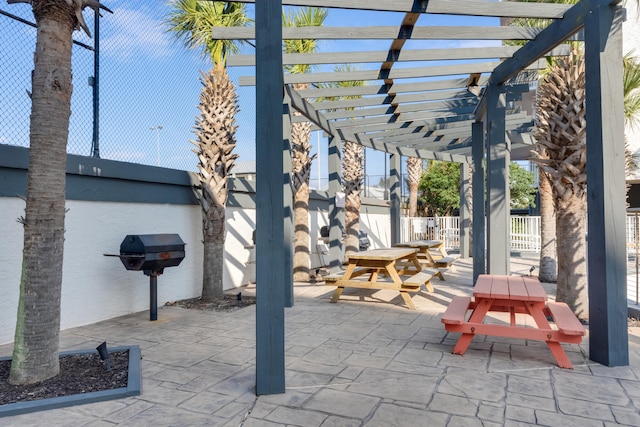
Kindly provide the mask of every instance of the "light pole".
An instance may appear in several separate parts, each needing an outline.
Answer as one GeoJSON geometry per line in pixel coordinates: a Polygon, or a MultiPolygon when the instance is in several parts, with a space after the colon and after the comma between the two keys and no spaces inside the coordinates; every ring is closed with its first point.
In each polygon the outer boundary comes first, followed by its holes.
{"type": "Polygon", "coordinates": [[[158,125],[154,127],[150,127],[150,130],[155,131],[156,131],[156,166],[159,166],[159,157],[160,137],[160,132],[163,128],[163,126],[162,125],[158,125]]]}

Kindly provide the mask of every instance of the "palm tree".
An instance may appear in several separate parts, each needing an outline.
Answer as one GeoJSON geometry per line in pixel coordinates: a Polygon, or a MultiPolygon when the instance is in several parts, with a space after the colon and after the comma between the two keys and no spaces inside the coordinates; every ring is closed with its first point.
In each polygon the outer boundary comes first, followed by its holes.
{"type": "Polygon", "coordinates": [[[196,139],[191,141],[196,147],[194,151],[198,157],[198,173],[199,183],[196,193],[202,208],[204,255],[203,270],[202,299],[209,300],[221,297],[223,293],[224,249],[226,216],[225,212],[228,195],[227,186],[229,175],[237,155],[232,153],[236,143],[235,133],[237,128],[235,116],[239,109],[235,87],[228,75],[225,62],[229,53],[237,52],[239,48],[235,41],[219,40],[212,39],[211,28],[217,26],[245,26],[251,22],[245,12],[245,7],[242,3],[228,2],[215,2],[204,0],[177,0],[172,5],[173,9],[167,19],[168,28],[177,38],[183,40],[186,48],[201,48],[204,55],[208,55],[213,63],[213,67],[208,74],[202,73],[201,80],[203,86],[200,97],[199,112],[194,129],[196,139]]]}
{"type": "MultiPolygon", "coordinates": [[[[557,242],[555,209],[553,194],[546,173],[539,169],[539,207],[541,219],[541,247],[538,274],[539,280],[550,283],[555,283],[557,280],[557,242]]],[[[512,25],[530,27],[546,27],[551,21],[547,19],[535,19],[520,18],[516,19],[505,19],[512,25]]],[[[546,153],[542,145],[537,144],[535,148],[534,158],[546,158],[546,153]]],[[[579,0],[549,0],[548,3],[575,4],[579,0]]],[[[554,60],[549,59],[549,65],[553,66],[554,60]]],[[[522,44],[522,42],[514,41],[513,44],[522,44]]],[[[516,0],[519,1],[529,1],[527,0],[516,0]]]]}
{"type": "MultiPolygon", "coordinates": [[[[640,120],[640,63],[637,58],[632,55],[632,53],[627,53],[623,59],[623,85],[624,107],[624,113],[625,125],[629,127],[633,127],[637,125],[640,120]]],[[[636,155],[632,154],[626,142],[626,168],[627,174],[634,172],[636,168],[637,160],[636,155]]]]}
{"type": "MultiPolygon", "coordinates": [[[[311,122],[293,122],[291,132],[292,166],[292,185],[294,201],[294,241],[293,280],[306,282],[310,280],[309,272],[310,266],[309,211],[308,212],[310,174],[312,163],[316,156],[310,154],[311,122]]],[[[321,26],[328,15],[327,9],[308,7],[292,10],[283,14],[283,25],[289,27],[321,26]]],[[[284,41],[284,49],[286,53],[314,53],[317,49],[317,40],[294,39],[284,41]]],[[[291,74],[299,74],[309,72],[312,67],[306,63],[285,67],[291,74]]],[[[293,85],[294,89],[299,90],[309,89],[307,83],[293,85]]],[[[298,116],[302,114],[295,110],[293,115],[298,116]]]]}
{"type": "MultiPolygon", "coordinates": [[[[584,198],[584,184],[586,186],[584,126],[584,107],[575,109],[573,117],[570,109],[565,110],[565,116],[552,112],[542,112],[541,108],[551,108],[555,105],[571,106],[573,101],[569,97],[574,96],[584,99],[584,82],[564,82],[561,78],[584,78],[584,72],[575,67],[584,67],[584,60],[574,56],[568,61],[562,61],[559,68],[557,62],[551,61],[551,73],[558,72],[555,77],[547,75],[545,91],[539,90],[537,112],[538,116],[544,118],[540,122],[548,122],[536,134],[538,142],[534,157],[540,167],[540,196],[542,248],[541,253],[539,279],[550,282],[557,278],[557,298],[567,302],[578,316],[584,319],[588,317],[587,305],[586,270],[586,243],[582,237],[585,231],[584,216],[573,226],[571,235],[564,235],[570,228],[575,210],[586,209],[584,198]],[[576,134],[573,142],[565,141],[558,143],[555,137],[569,125],[576,134]],[[567,94],[572,88],[579,90],[579,94],[567,94]],[[574,250],[574,242],[580,253],[566,253],[574,250]],[[554,277],[556,256],[558,272],[554,277]],[[566,144],[580,149],[566,149],[566,144]],[[581,159],[579,164],[574,164],[576,157],[581,159]],[[571,241],[565,242],[561,240],[566,238],[571,241]],[[553,212],[557,218],[553,222],[553,212]],[[541,99],[546,96],[553,98],[541,99]],[[563,208],[569,210],[560,212],[563,208]],[[557,97],[563,98],[560,102],[557,97]]],[[[640,83],[640,72],[633,77],[633,60],[626,56],[624,60],[624,79],[625,121],[629,124],[629,120],[640,106],[640,101],[632,95],[640,83]]],[[[546,23],[539,20],[515,21],[516,25],[542,26],[546,23]]],[[[626,154],[627,172],[636,165],[628,148],[626,154]]],[[[554,0],[555,3],[575,4],[577,0],[554,0]]]]}
{"type": "MultiPolygon", "coordinates": [[[[354,142],[345,140],[343,143],[342,152],[343,187],[345,194],[345,256],[349,253],[359,251],[359,213],[361,205],[361,195],[364,173],[363,169],[364,159],[364,147],[354,142]]],[[[325,86],[329,87],[358,87],[366,85],[364,81],[341,81],[329,83],[325,86]]],[[[357,71],[357,68],[349,64],[335,66],[334,71],[340,73],[357,71]]],[[[340,99],[346,100],[359,98],[358,94],[351,96],[325,98],[327,100],[336,101],[340,99]]]]}
{"type": "Polygon", "coordinates": [[[15,385],[31,384],[56,376],[59,372],[59,339],[65,211],[66,156],[72,87],[71,53],[72,49],[72,32],[80,27],[90,34],[82,16],[83,9],[88,6],[97,11],[101,8],[112,12],[95,1],[76,1],[71,4],[64,0],[8,0],[8,3],[31,3],[37,26],[37,35],[34,59],[34,69],[32,73],[29,164],[25,216],[19,219],[24,227],[23,264],[12,360],[9,382],[15,385]]]}
{"type": "Polygon", "coordinates": [[[418,189],[423,170],[422,165],[422,159],[414,157],[409,157],[407,160],[407,179],[409,190],[409,217],[413,217],[417,216],[417,209],[418,189]]]}
{"type": "Polygon", "coordinates": [[[579,318],[588,320],[588,298],[586,268],[585,214],[586,208],[586,144],[585,93],[585,66],[583,54],[574,50],[567,59],[558,59],[546,74],[539,86],[536,121],[537,129],[535,136],[540,147],[536,153],[535,161],[549,180],[555,205],[558,265],[556,299],[567,303],[579,318]]]}

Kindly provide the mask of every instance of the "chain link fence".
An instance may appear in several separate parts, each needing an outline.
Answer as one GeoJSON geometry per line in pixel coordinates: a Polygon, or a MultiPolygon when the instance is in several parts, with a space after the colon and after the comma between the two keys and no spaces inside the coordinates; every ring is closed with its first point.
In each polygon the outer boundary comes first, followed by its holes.
{"type": "MultiPolygon", "coordinates": [[[[201,88],[200,70],[207,71],[211,68],[210,60],[197,51],[189,50],[169,33],[165,20],[170,8],[166,2],[152,2],[141,0],[104,0],[104,4],[114,11],[113,15],[104,11],[97,27],[92,10],[85,9],[84,16],[93,38],[75,30],[72,57],[73,81],[72,112],[69,128],[68,153],[183,170],[196,171],[197,159],[191,143],[201,88]],[[93,83],[97,81],[99,90],[94,115],[93,83]],[[94,135],[94,116],[96,121],[96,130],[94,135]]],[[[29,121],[31,102],[26,92],[31,90],[31,74],[36,37],[36,30],[30,4],[3,4],[0,10],[0,86],[2,93],[0,108],[0,144],[29,147],[29,121]]],[[[238,90],[241,113],[237,116],[239,161],[255,159],[255,87],[243,87],[238,90]]],[[[229,72],[233,81],[237,82],[240,75],[248,75],[252,70],[230,68],[229,72]]]]}
{"type": "MultiPolygon", "coordinates": [[[[72,113],[69,128],[68,152],[72,154],[191,171],[197,170],[197,157],[192,151],[195,147],[191,143],[201,88],[200,71],[209,71],[212,62],[198,51],[189,50],[169,32],[165,21],[171,9],[168,2],[152,2],[141,0],[103,0],[104,4],[114,11],[113,15],[103,11],[97,29],[93,11],[85,9],[84,16],[93,38],[80,31],[75,31],[72,57],[73,79],[72,113]],[[93,81],[99,89],[94,108],[93,81]]],[[[31,102],[26,92],[32,89],[30,82],[36,38],[34,19],[30,4],[1,4],[0,9],[0,89],[2,93],[0,104],[0,144],[29,147],[29,121],[31,102]]],[[[239,156],[233,172],[255,173],[255,87],[237,87],[239,77],[255,74],[253,67],[231,67],[228,71],[237,88],[240,111],[236,118],[238,127],[236,152],[239,156]]],[[[387,166],[384,154],[367,148],[367,169],[381,174],[366,176],[363,196],[383,199],[388,198],[388,176],[381,173],[387,166]]],[[[320,146],[320,154],[312,167],[311,187],[327,190],[328,183],[327,158],[327,142],[323,136],[317,135],[312,140],[315,152],[320,146]]],[[[253,46],[245,45],[242,53],[254,54],[253,46]]],[[[403,195],[408,193],[403,176],[403,195]]]]}
{"type": "MultiPolygon", "coordinates": [[[[10,9],[12,13],[2,10],[0,16],[0,59],[0,89],[2,93],[2,100],[0,104],[0,143],[25,147],[29,147],[29,121],[31,104],[29,94],[31,87],[31,72],[33,68],[33,53],[35,49],[36,30],[29,5],[21,5],[10,9]]],[[[73,47],[73,54],[74,90],[71,104],[79,108],[74,108],[69,127],[69,152],[75,154],[88,154],[92,139],[92,88],[88,86],[88,77],[93,74],[93,47],[77,40],[73,47]],[[83,150],[83,143],[87,139],[89,145],[83,150]]]]}

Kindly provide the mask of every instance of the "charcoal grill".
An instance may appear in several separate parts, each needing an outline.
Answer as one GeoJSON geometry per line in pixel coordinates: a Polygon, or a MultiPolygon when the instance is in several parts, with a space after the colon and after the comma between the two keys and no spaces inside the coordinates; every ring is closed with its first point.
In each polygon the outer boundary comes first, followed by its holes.
{"type": "MultiPolygon", "coordinates": [[[[359,230],[359,251],[367,251],[370,246],[370,241],[366,232],[359,230]]],[[[321,238],[325,244],[329,245],[329,226],[322,226],[320,230],[320,234],[321,238]]],[[[344,233],[341,238],[344,240],[344,233]]]]}
{"type": "Polygon", "coordinates": [[[178,234],[148,234],[144,235],[127,235],[121,243],[119,255],[109,254],[103,254],[106,256],[114,256],[119,257],[126,270],[141,271],[146,275],[150,277],[150,320],[154,321],[157,320],[157,277],[164,272],[164,268],[177,266],[181,263],[185,256],[185,244],[178,234]]]}

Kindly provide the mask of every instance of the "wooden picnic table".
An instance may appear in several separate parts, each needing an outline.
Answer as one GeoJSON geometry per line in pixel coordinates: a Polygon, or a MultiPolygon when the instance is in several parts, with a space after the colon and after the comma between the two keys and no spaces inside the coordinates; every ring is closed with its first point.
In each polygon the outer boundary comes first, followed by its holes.
{"type": "Polygon", "coordinates": [[[408,242],[398,243],[393,246],[398,247],[405,247],[418,249],[418,258],[426,267],[438,269],[434,274],[439,277],[440,280],[445,280],[441,270],[451,268],[458,257],[454,256],[448,254],[444,245],[444,241],[440,240],[413,240],[408,242]]]}
{"type": "Polygon", "coordinates": [[[343,291],[347,287],[374,289],[390,289],[399,291],[406,304],[410,309],[415,310],[416,308],[408,293],[420,291],[422,285],[426,285],[429,290],[433,293],[433,288],[430,282],[433,274],[422,271],[421,265],[417,258],[417,250],[410,248],[383,248],[349,254],[347,267],[344,272],[333,274],[325,277],[325,284],[337,287],[331,299],[333,303],[337,302],[343,291]]]}
{"type": "Polygon", "coordinates": [[[447,308],[441,319],[447,331],[462,333],[453,350],[454,354],[464,354],[475,335],[489,335],[543,341],[547,344],[559,366],[563,368],[574,368],[560,343],[568,343],[579,344],[586,333],[584,328],[572,311],[565,303],[548,302],[546,292],[536,277],[522,276],[489,275],[485,274],[478,277],[473,293],[474,301],[469,297],[455,296],[447,308]],[[483,323],[488,312],[509,312],[510,316],[510,325],[483,323]],[[535,328],[516,324],[516,314],[525,314],[534,318],[535,328]],[[555,324],[555,329],[550,324],[546,317],[551,316],[555,324]],[[472,312],[467,319],[467,311],[472,312]]]}

